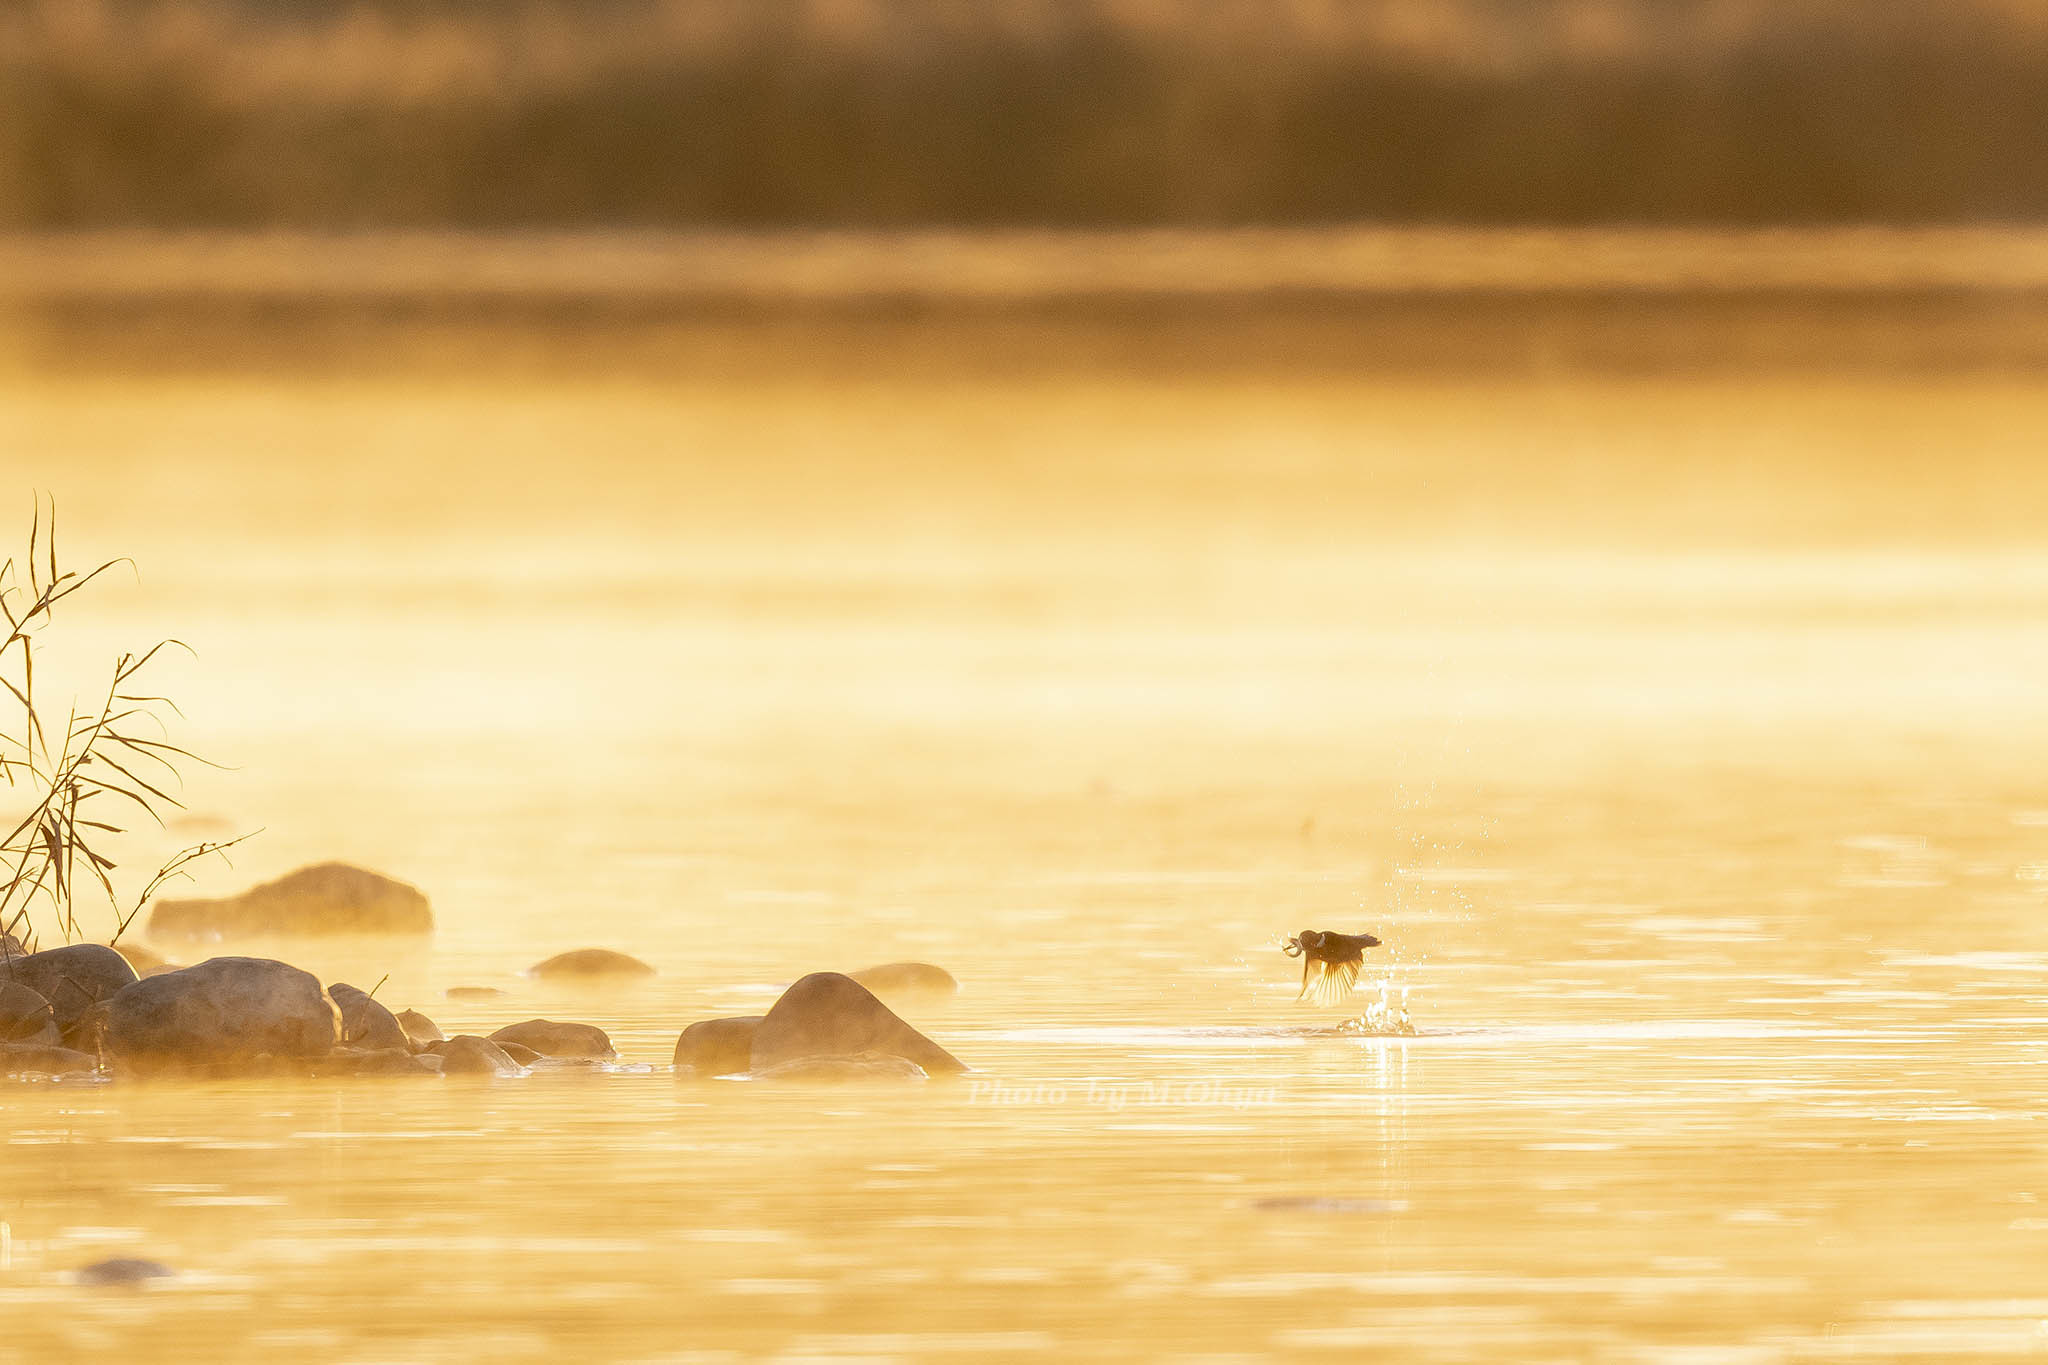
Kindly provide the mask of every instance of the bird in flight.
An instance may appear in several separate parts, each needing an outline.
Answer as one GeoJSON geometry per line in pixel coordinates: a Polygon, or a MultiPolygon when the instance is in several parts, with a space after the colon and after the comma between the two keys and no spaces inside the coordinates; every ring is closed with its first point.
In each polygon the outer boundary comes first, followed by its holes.
{"type": "Polygon", "coordinates": [[[1320,1007],[1340,1003],[1354,988],[1363,963],[1363,950],[1380,945],[1380,939],[1369,934],[1348,935],[1329,931],[1304,930],[1284,942],[1283,951],[1289,956],[1304,959],[1302,987],[1297,999],[1308,999],[1320,1007]]]}

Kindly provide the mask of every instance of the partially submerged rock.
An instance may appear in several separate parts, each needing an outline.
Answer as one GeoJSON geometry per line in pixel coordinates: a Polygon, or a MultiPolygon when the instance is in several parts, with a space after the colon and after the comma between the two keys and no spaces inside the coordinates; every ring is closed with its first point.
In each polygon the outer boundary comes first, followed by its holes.
{"type": "Polygon", "coordinates": [[[444,991],[444,998],[454,1001],[472,1001],[494,999],[502,997],[507,993],[498,988],[478,986],[456,986],[444,991]]]}
{"type": "Polygon", "coordinates": [[[930,998],[951,997],[958,992],[958,981],[943,968],[931,964],[918,962],[897,962],[867,968],[850,974],[851,978],[879,996],[918,996],[930,998]]]}
{"type": "Polygon", "coordinates": [[[406,1031],[395,1015],[365,992],[347,983],[335,983],[326,988],[342,1017],[342,1046],[371,1050],[400,1049],[410,1052],[410,1041],[406,1031]]]}
{"type": "Polygon", "coordinates": [[[416,888],[383,875],[340,863],[327,863],[304,868],[230,898],[158,900],[149,924],[151,934],[197,937],[232,935],[304,935],[338,933],[383,934],[422,934],[432,932],[433,921],[426,897],[416,888]]]}
{"type": "Polygon", "coordinates": [[[406,1035],[411,1046],[416,1050],[423,1049],[426,1044],[445,1040],[446,1035],[431,1018],[417,1011],[407,1009],[394,1016],[406,1035]]]}
{"type": "Polygon", "coordinates": [[[82,1268],[74,1274],[78,1284],[94,1286],[123,1286],[138,1287],[150,1281],[175,1277],[177,1272],[160,1262],[136,1258],[114,1258],[95,1263],[82,1268]]]}
{"type": "Polygon", "coordinates": [[[33,989],[14,981],[0,981],[0,1042],[34,1044],[54,1046],[61,1042],[62,1034],[56,1023],[51,1004],[33,989]]]}
{"type": "Polygon", "coordinates": [[[442,1073],[448,1075],[518,1076],[526,1074],[526,1069],[513,1060],[505,1051],[487,1039],[471,1035],[459,1035],[440,1045],[439,1054],[442,1073]]]}
{"type": "Polygon", "coordinates": [[[501,1044],[509,1042],[529,1048],[547,1057],[609,1060],[616,1057],[616,1052],[605,1030],[587,1024],[534,1019],[502,1028],[489,1035],[489,1040],[501,1044]]]}
{"type": "Polygon", "coordinates": [[[645,978],[657,974],[653,967],[626,954],[607,949],[589,948],[562,953],[529,968],[527,974],[539,980],[566,981],[605,979],[645,978]]]}
{"type": "Polygon", "coordinates": [[[902,1057],[871,1052],[852,1055],[812,1057],[788,1062],[751,1073],[750,1079],[757,1081],[789,1081],[819,1083],[876,1082],[922,1082],[929,1079],[926,1069],[902,1057]]]}
{"type": "Polygon", "coordinates": [[[222,957],[134,982],[105,1002],[99,1013],[106,1049],[119,1064],[140,1073],[189,1072],[212,1074],[271,1070],[325,1058],[341,1042],[341,1014],[316,977],[280,961],[243,957],[222,957]]]}
{"type": "Polygon", "coordinates": [[[506,1055],[518,1065],[530,1068],[537,1062],[546,1060],[543,1054],[517,1043],[494,1038],[492,1039],[506,1055]]]}
{"type": "Polygon", "coordinates": [[[896,1057],[915,1063],[930,1075],[952,1075],[968,1070],[964,1064],[894,1014],[865,987],[841,973],[821,972],[804,977],[790,987],[767,1013],[753,1039],[749,1069],[759,1073],[792,1061],[872,1053],[896,1057]]]}
{"type": "Polygon", "coordinates": [[[98,1071],[98,1059],[93,1055],[68,1048],[40,1043],[0,1043],[0,1073],[12,1077],[81,1075],[98,1071]]]}
{"type": "Polygon", "coordinates": [[[1263,1212],[1292,1212],[1322,1214],[1355,1215],[1387,1214],[1405,1212],[1409,1206],[1405,1200],[1364,1199],[1306,1196],[1280,1196],[1255,1200],[1250,1207],[1263,1212]]]}
{"type": "Polygon", "coordinates": [[[715,1076],[746,1072],[750,1069],[753,1040],[765,1016],[751,1015],[702,1020],[687,1026],[679,1037],[674,1056],[674,1065],[679,1075],[686,1072],[701,1076],[715,1076]]]}
{"type": "Polygon", "coordinates": [[[91,1008],[138,981],[136,972],[116,950],[103,944],[73,944],[0,962],[0,980],[9,980],[28,987],[48,1001],[63,1040],[74,1045],[88,1041],[82,1026],[91,1008]]]}

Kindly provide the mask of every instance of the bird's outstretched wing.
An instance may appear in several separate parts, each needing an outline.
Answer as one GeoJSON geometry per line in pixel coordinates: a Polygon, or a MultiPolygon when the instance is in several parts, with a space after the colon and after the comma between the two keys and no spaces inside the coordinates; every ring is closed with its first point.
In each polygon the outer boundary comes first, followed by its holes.
{"type": "Polygon", "coordinates": [[[1302,988],[1296,1000],[1306,999],[1318,1006],[1328,1006],[1340,1003],[1354,990],[1361,964],[1352,962],[1330,965],[1316,959],[1309,959],[1305,962],[1302,988]]]}

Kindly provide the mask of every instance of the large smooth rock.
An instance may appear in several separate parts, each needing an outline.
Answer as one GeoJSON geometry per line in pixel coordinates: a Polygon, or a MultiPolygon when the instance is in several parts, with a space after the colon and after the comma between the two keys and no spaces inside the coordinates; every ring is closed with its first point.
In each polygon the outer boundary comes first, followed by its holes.
{"type": "Polygon", "coordinates": [[[433,922],[427,898],[415,887],[379,874],[338,862],[304,868],[230,898],[161,900],[155,904],[149,926],[151,934],[194,937],[233,935],[304,935],[338,933],[385,934],[420,934],[432,932],[433,922]]]}
{"type": "Polygon", "coordinates": [[[337,1047],[342,1035],[341,1014],[316,977],[282,962],[248,957],[222,957],[136,981],[106,1001],[101,1010],[106,1050],[124,1066],[142,1073],[191,1071],[210,1074],[273,1069],[323,1058],[337,1047]]]}
{"type": "Polygon", "coordinates": [[[654,967],[626,954],[607,949],[591,948],[562,953],[529,968],[527,974],[536,979],[552,981],[640,978],[656,975],[654,967]]]}
{"type": "Polygon", "coordinates": [[[820,1083],[921,1082],[928,1080],[928,1074],[920,1065],[898,1056],[869,1052],[854,1055],[804,1058],[753,1072],[750,1080],[820,1083]]]}
{"type": "Polygon", "coordinates": [[[535,1019],[503,1027],[488,1036],[490,1041],[501,1044],[512,1043],[528,1048],[544,1056],[554,1058],[584,1058],[611,1060],[617,1055],[609,1037],[603,1029],[588,1024],[535,1019]]]}
{"type": "Polygon", "coordinates": [[[442,1044],[439,1052],[442,1074],[450,1075],[520,1076],[527,1071],[490,1040],[472,1035],[458,1035],[442,1044]]]}
{"type": "Polygon", "coordinates": [[[679,1037],[674,1056],[674,1065],[678,1073],[689,1072],[699,1076],[715,1076],[746,1072],[750,1069],[753,1041],[765,1016],[752,1015],[707,1019],[688,1025],[679,1037]]]}
{"type": "Polygon", "coordinates": [[[406,1009],[395,1016],[414,1050],[422,1050],[427,1044],[445,1040],[446,1035],[431,1018],[415,1010],[406,1009]]]}
{"type": "Polygon", "coordinates": [[[342,1046],[366,1050],[410,1049],[409,1035],[395,1015],[365,992],[347,983],[333,983],[328,988],[328,993],[342,1015],[342,1046]]]}
{"type": "Polygon", "coordinates": [[[73,944],[0,962],[0,980],[10,980],[30,988],[50,1003],[56,1024],[66,1040],[85,1042],[80,1028],[89,1010],[137,981],[137,973],[115,949],[102,944],[73,944]]]}
{"type": "Polygon", "coordinates": [[[853,979],[879,996],[916,996],[928,998],[951,997],[958,992],[958,982],[948,971],[932,964],[917,962],[897,962],[867,968],[850,974],[853,979]]]}
{"type": "Polygon", "coordinates": [[[38,1043],[0,1043],[0,1074],[11,1076],[51,1076],[89,1074],[98,1070],[98,1059],[91,1054],[67,1048],[38,1043]]]}
{"type": "Polygon", "coordinates": [[[54,1046],[61,1043],[62,1037],[49,1002],[31,988],[14,981],[0,981],[0,1042],[54,1046]]]}
{"type": "Polygon", "coordinates": [[[899,1018],[867,989],[841,973],[821,972],[808,975],[790,986],[765,1016],[752,1042],[750,1069],[758,1073],[797,1060],[871,1053],[899,1057],[914,1063],[931,1075],[954,1075],[968,1070],[964,1064],[899,1018]]]}

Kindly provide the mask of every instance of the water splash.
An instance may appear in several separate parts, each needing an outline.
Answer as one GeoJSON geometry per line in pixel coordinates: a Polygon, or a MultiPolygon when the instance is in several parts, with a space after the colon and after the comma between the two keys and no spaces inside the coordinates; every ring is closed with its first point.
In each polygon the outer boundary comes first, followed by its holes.
{"type": "Polygon", "coordinates": [[[1379,1036],[1414,1036],[1419,1032],[1412,1019],[1409,1004],[1409,987],[1395,988],[1390,981],[1383,980],[1379,984],[1377,1000],[1367,1006],[1363,1013],[1338,1025],[1339,1032],[1379,1036]]]}

